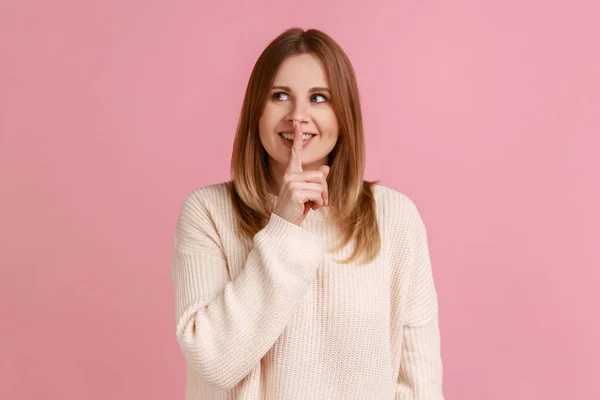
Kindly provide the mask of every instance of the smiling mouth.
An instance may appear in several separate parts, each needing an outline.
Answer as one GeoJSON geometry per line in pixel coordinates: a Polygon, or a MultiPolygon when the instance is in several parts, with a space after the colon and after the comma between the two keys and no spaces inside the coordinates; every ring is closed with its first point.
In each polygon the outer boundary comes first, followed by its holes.
{"type": "MultiPolygon", "coordinates": [[[[285,139],[293,142],[294,138],[294,133],[279,132],[279,135],[285,139]]],[[[317,135],[315,134],[304,134],[303,137],[303,141],[309,140],[310,139],[315,136],[317,135]]]]}

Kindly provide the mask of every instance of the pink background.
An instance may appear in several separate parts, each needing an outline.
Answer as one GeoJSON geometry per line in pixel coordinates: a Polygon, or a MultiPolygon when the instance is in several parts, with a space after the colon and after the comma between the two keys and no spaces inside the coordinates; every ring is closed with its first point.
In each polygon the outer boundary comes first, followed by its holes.
{"type": "Polygon", "coordinates": [[[418,204],[430,234],[430,250],[440,301],[445,394],[448,400],[600,399],[598,307],[600,303],[600,215],[599,208],[600,58],[597,2],[493,1],[329,2],[280,2],[104,1],[2,1],[0,5],[0,313],[0,399],[183,399],[186,366],[175,339],[174,300],[169,265],[174,226],[182,199],[195,188],[228,179],[232,142],[245,86],[255,60],[270,40],[290,25],[323,29],[343,46],[356,68],[363,102],[368,152],[366,179],[376,179],[410,196],[418,204]]]}

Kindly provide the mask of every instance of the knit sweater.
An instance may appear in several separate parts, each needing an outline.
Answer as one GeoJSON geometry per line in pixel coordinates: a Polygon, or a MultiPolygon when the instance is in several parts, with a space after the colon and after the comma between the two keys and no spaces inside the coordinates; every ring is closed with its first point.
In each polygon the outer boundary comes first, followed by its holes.
{"type": "MultiPolygon", "coordinates": [[[[432,274],[426,230],[415,204],[405,194],[379,184],[373,186],[382,245],[379,255],[369,263],[356,262],[345,265],[336,261],[350,257],[354,248],[354,240],[337,252],[327,252],[328,248],[338,244],[334,229],[327,221],[328,207],[311,210],[299,227],[272,213],[267,224],[250,241],[239,233],[226,183],[216,183],[194,190],[183,201],[175,229],[171,268],[175,299],[176,338],[187,364],[186,399],[307,400],[442,400],[442,367],[437,296],[432,274]]],[[[268,201],[277,202],[277,196],[269,195],[268,201]]]]}

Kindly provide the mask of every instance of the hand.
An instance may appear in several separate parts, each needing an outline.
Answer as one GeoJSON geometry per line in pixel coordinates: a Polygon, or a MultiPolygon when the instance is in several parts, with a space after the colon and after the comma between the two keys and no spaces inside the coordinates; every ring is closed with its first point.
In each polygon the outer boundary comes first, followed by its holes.
{"type": "Polygon", "coordinates": [[[326,178],[329,172],[330,167],[326,165],[321,166],[318,171],[308,171],[304,172],[302,168],[303,136],[302,127],[299,122],[294,121],[294,137],[288,166],[284,174],[277,204],[273,212],[288,221],[299,226],[311,209],[316,210],[320,207],[324,206],[328,206],[328,188],[326,178]]]}

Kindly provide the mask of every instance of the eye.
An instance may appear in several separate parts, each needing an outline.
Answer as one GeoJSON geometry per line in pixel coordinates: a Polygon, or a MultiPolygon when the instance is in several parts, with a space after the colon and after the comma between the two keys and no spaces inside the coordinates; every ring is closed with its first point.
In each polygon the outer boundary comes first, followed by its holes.
{"type": "Polygon", "coordinates": [[[272,97],[274,98],[272,99],[278,100],[282,100],[282,99],[277,97],[280,95],[287,96],[284,92],[277,92],[273,93],[272,97]]]}
{"type": "Polygon", "coordinates": [[[320,101],[317,101],[317,103],[322,103],[327,101],[327,97],[325,95],[319,94],[315,94],[314,93],[313,98],[318,97],[320,97],[324,100],[320,101]]]}

